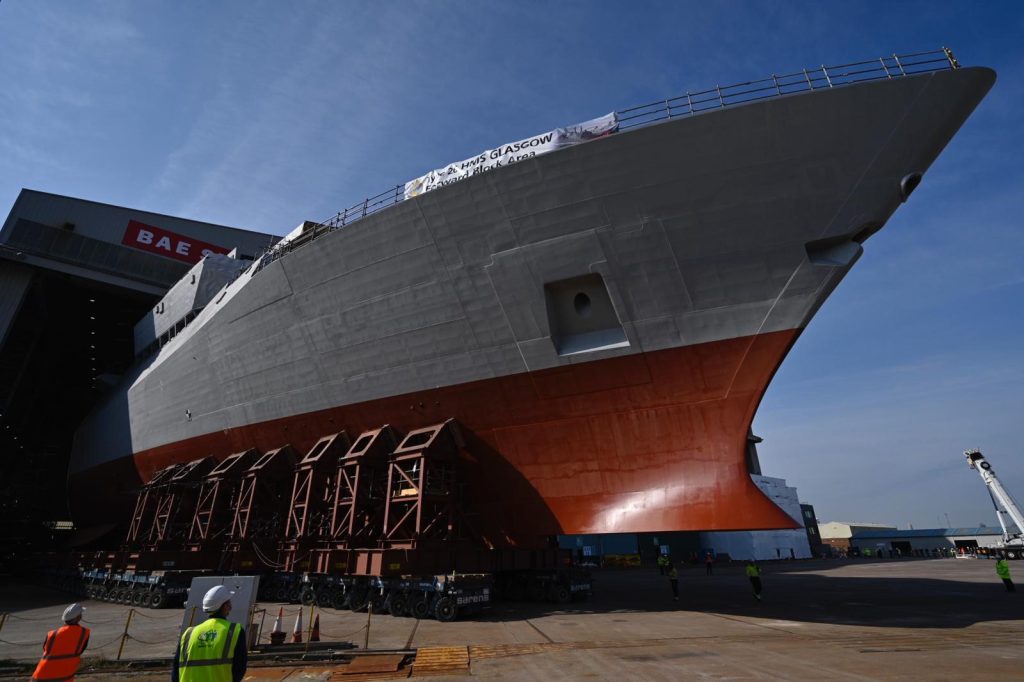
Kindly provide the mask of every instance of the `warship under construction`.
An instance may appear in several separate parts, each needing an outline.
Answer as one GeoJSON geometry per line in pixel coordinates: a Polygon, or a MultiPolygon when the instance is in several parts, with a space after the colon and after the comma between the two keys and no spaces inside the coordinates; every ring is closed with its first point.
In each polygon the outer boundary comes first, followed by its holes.
{"type": "Polygon", "coordinates": [[[168,465],[255,448],[263,452],[289,444],[303,452],[327,433],[357,434],[386,425],[401,433],[453,419],[459,424],[466,496],[490,536],[514,544],[522,538],[556,534],[794,527],[797,523],[759,491],[749,476],[748,441],[754,412],[776,370],[812,316],[863,253],[863,244],[884,225],[995,82],[988,68],[961,68],[948,50],[810,70],[663,100],[486,151],[362,202],[323,223],[305,223],[252,263],[213,253],[193,268],[135,328],[138,362],[78,429],[69,473],[73,511],[80,525],[109,519],[112,505],[132,504],[130,492],[168,465]]]}

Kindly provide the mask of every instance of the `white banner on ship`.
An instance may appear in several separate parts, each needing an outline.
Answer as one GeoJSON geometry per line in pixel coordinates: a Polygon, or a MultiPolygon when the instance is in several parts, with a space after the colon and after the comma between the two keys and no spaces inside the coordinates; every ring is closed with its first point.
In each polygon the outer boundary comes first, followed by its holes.
{"type": "Polygon", "coordinates": [[[488,150],[474,157],[432,171],[405,184],[404,195],[406,199],[455,183],[482,172],[505,166],[582,142],[616,132],[618,128],[617,116],[613,113],[568,127],[561,128],[488,150]]]}

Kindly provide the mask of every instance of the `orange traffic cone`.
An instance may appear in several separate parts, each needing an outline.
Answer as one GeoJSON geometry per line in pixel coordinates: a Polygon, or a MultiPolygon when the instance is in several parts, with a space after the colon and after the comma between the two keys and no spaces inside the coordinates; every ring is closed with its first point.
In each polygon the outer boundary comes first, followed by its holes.
{"type": "Polygon", "coordinates": [[[315,617],[311,632],[309,639],[310,642],[320,642],[320,636],[319,613],[315,617]]]}
{"type": "Polygon", "coordinates": [[[299,643],[303,642],[302,633],[303,628],[302,623],[302,609],[301,606],[297,611],[297,614],[292,635],[292,643],[299,643]]]}
{"type": "Polygon", "coordinates": [[[284,643],[286,635],[283,629],[282,618],[283,620],[283,607],[280,607],[279,613],[274,622],[270,636],[272,644],[280,644],[284,643]]]}

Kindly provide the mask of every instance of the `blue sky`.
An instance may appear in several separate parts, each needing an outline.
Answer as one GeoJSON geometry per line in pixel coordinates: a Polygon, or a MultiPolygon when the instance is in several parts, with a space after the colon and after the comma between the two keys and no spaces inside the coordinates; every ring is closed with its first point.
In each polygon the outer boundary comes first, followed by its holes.
{"type": "Polygon", "coordinates": [[[993,66],[1000,75],[995,88],[932,168],[912,198],[867,245],[865,256],[812,322],[775,378],[755,421],[765,473],[787,478],[824,520],[860,520],[916,526],[995,524],[988,497],[959,452],[981,446],[1011,489],[1024,500],[1024,444],[1017,432],[1024,416],[1024,175],[1024,4],[1013,2],[960,3],[824,2],[269,2],[114,2],[5,0],[0,8],[0,206],[10,206],[22,186],[284,235],[303,219],[321,219],[369,195],[500,143],[681,92],[828,64],[951,46],[963,64],[993,66]]]}

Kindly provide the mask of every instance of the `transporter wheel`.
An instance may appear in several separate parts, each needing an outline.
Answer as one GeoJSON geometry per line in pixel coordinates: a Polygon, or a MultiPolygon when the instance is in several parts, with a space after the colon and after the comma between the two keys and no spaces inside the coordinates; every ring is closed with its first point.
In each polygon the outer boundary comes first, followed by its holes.
{"type": "Polygon", "coordinates": [[[368,592],[365,588],[356,588],[350,593],[349,608],[354,612],[365,611],[369,603],[370,598],[368,592]]]}
{"type": "Polygon", "coordinates": [[[167,594],[161,589],[157,589],[150,593],[148,607],[155,609],[160,609],[167,605],[168,601],[167,594]]]}
{"type": "Polygon", "coordinates": [[[286,602],[289,600],[289,596],[287,587],[283,586],[279,586],[274,593],[275,600],[279,602],[286,602]]]}
{"type": "Polygon", "coordinates": [[[336,589],[330,592],[330,599],[329,603],[331,607],[337,610],[340,610],[348,608],[348,603],[349,595],[347,591],[343,589],[336,589]]]}
{"type": "Polygon", "coordinates": [[[143,606],[144,604],[148,604],[148,593],[144,592],[141,590],[137,590],[132,593],[132,597],[131,601],[132,605],[137,606],[143,606]]]}
{"type": "Polygon", "coordinates": [[[389,612],[389,606],[386,594],[382,594],[379,590],[375,590],[371,596],[369,602],[374,614],[385,614],[389,612]]]}
{"type": "Polygon", "coordinates": [[[407,595],[403,593],[397,593],[392,595],[390,603],[390,612],[393,616],[404,617],[409,615],[410,601],[407,595]]]}
{"type": "Polygon", "coordinates": [[[572,594],[569,588],[563,585],[556,585],[552,590],[551,597],[554,602],[562,604],[569,603],[572,599],[572,594]]]}
{"type": "Polygon", "coordinates": [[[418,619],[426,619],[430,614],[430,603],[428,597],[422,596],[413,600],[410,609],[411,615],[418,619]]]}
{"type": "Polygon", "coordinates": [[[307,587],[307,588],[302,589],[300,596],[301,603],[305,606],[309,606],[316,603],[316,594],[312,588],[307,587]]]}
{"type": "Polygon", "coordinates": [[[450,622],[455,620],[458,614],[458,606],[454,598],[448,597],[443,597],[437,600],[434,609],[434,615],[437,620],[443,622],[450,622]]]}

